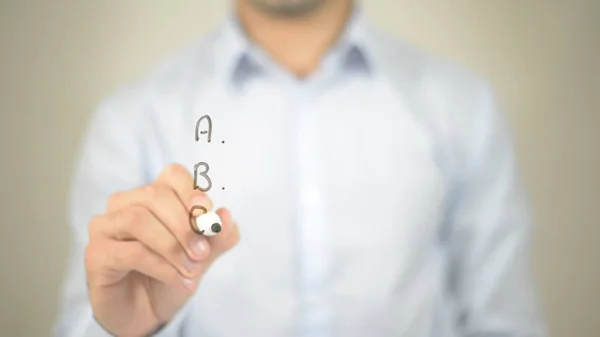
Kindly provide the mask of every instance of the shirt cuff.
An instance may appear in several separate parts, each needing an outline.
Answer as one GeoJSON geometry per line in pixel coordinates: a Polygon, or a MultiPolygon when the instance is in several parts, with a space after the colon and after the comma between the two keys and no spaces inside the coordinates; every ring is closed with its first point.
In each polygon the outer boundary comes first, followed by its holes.
{"type": "MultiPolygon", "coordinates": [[[[188,302],[183,308],[178,311],[170,322],[163,326],[156,332],[147,337],[183,337],[182,331],[185,319],[189,310],[190,303],[188,302]]],[[[114,337],[116,336],[110,333],[91,315],[91,319],[82,336],[87,337],[114,337]]]]}

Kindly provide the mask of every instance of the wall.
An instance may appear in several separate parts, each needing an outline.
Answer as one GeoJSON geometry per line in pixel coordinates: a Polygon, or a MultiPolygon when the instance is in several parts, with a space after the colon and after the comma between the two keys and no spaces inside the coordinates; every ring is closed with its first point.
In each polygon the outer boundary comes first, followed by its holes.
{"type": "MultiPolygon", "coordinates": [[[[144,73],[151,65],[205,33],[226,12],[227,2],[180,0],[81,1],[1,0],[0,5],[0,145],[2,152],[1,178],[0,249],[0,336],[47,336],[54,317],[58,289],[63,275],[68,244],[65,201],[72,161],[86,120],[95,104],[118,86],[144,73]]],[[[426,49],[462,63],[486,76],[496,88],[516,133],[519,154],[536,215],[535,272],[543,305],[553,336],[595,336],[600,330],[599,263],[600,249],[596,242],[599,236],[600,164],[599,138],[595,133],[600,121],[600,2],[592,0],[550,1],[456,1],[450,2],[369,0],[363,5],[370,16],[389,31],[426,49]]]]}

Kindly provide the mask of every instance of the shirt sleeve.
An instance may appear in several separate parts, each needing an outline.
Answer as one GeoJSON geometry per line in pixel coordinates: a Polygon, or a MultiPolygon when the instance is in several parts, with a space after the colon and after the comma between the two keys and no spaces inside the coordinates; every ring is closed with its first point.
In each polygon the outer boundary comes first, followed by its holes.
{"type": "MultiPolygon", "coordinates": [[[[99,325],[93,315],[88,296],[84,263],[84,253],[88,240],[88,222],[96,215],[104,213],[108,198],[112,193],[133,188],[147,183],[150,179],[144,157],[145,140],[151,128],[144,121],[148,120],[142,104],[139,104],[138,94],[127,89],[104,101],[92,116],[76,160],[70,191],[69,210],[69,224],[71,232],[70,244],[71,244],[66,276],[62,286],[62,294],[59,312],[53,330],[53,337],[97,337],[112,336],[99,325]]],[[[154,336],[165,337],[182,337],[181,332],[189,305],[187,304],[176,315],[173,320],[157,332],[154,336]]]]}
{"type": "Polygon", "coordinates": [[[460,310],[458,325],[462,336],[474,337],[497,336],[546,336],[546,329],[536,299],[530,264],[532,225],[527,197],[520,175],[508,125],[496,102],[491,89],[486,85],[481,85],[479,95],[472,95],[476,107],[467,142],[466,166],[459,180],[450,218],[452,255],[451,286],[456,295],[460,310]]]}

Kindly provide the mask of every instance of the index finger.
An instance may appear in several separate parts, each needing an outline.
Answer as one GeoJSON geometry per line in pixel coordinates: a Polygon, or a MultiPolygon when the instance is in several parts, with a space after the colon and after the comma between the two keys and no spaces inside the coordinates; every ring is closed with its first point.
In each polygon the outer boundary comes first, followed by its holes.
{"type": "Polygon", "coordinates": [[[193,206],[204,206],[209,212],[213,206],[212,201],[205,193],[199,190],[195,189],[193,176],[188,172],[186,168],[178,164],[171,164],[164,169],[159,176],[156,181],[167,185],[173,189],[189,213],[193,206]]]}

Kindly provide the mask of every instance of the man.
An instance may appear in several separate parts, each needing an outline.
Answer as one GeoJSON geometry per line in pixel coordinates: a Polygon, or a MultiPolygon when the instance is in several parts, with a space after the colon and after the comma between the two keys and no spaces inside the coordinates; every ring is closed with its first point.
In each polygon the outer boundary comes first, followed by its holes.
{"type": "Polygon", "coordinates": [[[476,76],[388,37],[371,26],[351,0],[238,0],[235,15],[203,41],[157,67],[145,80],[125,88],[105,101],[94,115],[79,159],[72,191],[72,224],[75,236],[63,307],[55,332],[57,336],[398,336],[542,336],[545,332],[536,307],[529,266],[530,221],[509,132],[489,87],[476,76]],[[208,238],[191,231],[187,214],[197,205],[216,210],[222,220],[222,232],[208,238]]]}

